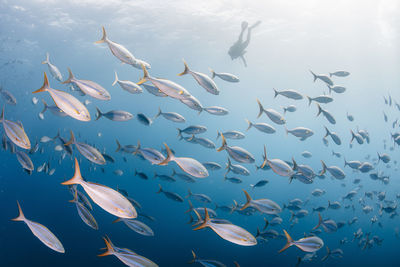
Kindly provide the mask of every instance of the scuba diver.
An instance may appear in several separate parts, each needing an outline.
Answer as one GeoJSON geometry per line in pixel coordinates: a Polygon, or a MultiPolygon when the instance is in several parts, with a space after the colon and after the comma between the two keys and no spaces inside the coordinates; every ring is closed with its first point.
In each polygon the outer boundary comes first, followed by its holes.
{"type": "Polygon", "coordinates": [[[245,66],[247,67],[247,63],[244,57],[244,55],[247,51],[245,50],[249,44],[251,37],[251,33],[252,29],[259,25],[262,21],[257,21],[256,23],[249,27],[248,26],[248,22],[244,21],[242,23],[242,28],[238,41],[233,44],[230,48],[228,52],[232,60],[233,60],[239,57],[241,58],[245,66]],[[243,36],[246,29],[247,29],[247,37],[245,41],[243,41],[243,36]]]}

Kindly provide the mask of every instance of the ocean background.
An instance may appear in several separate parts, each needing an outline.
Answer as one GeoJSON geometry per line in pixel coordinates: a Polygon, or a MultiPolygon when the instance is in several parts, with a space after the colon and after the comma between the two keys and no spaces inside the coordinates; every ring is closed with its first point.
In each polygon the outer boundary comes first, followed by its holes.
{"type": "MultiPolygon", "coordinates": [[[[16,1],[0,0],[0,84],[17,98],[17,106],[6,105],[5,118],[22,122],[32,144],[43,135],[54,137],[59,129],[63,138],[69,138],[69,130],[73,130],[78,140],[92,144],[114,157],[116,162],[94,170],[89,162],[74,148],[74,156],[81,160],[82,175],[89,181],[127,190],[130,196],[141,203],[144,212],[156,218],[155,222],[142,220],[154,230],[155,237],[140,236],[121,223],[113,224],[115,218],[95,205],[92,213],[100,226],[97,232],[84,224],[78,215],[75,205],[68,202],[72,197],[66,186],[59,183],[73,176],[73,159],[66,157],[59,166],[60,152],[55,151],[52,143],[41,144],[46,152],[30,155],[36,169],[31,176],[25,173],[14,155],[7,151],[0,151],[0,250],[1,266],[123,266],[115,257],[97,257],[104,245],[101,236],[108,235],[116,246],[128,248],[162,266],[186,266],[193,249],[200,258],[217,260],[231,267],[236,260],[241,266],[294,266],[305,253],[294,247],[278,255],[286,240],[279,238],[251,247],[243,247],[225,241],[210,229],[192,231],[187,212],[188,204],[171,201],[161,194],[156,194],[159,183],[166,190],[185,196],[189,188],[195,193],[206,193],[215,203],[232,206],[233,200],[245,203],[243,188],[255,199],[268,197],[282,206],[293,198],[311,199],[306,208],[310,213],[290,229],[289,210],[282,211],[283,224],[272,228],[281,233],[285,228],[294,239],[300,238],[318,223],[318,214],[311,209],[337,200],[356,187],[351,181],[359,177],[363,187],[353,200],[356,210],[344,209],[343,205],[352,203],[345,199],[341,209],[323,211],[323,217],[345,222],[357,215],[359,221],[334,233],[323,232],[320,236],[331,249],[341,248],[344,254],[342,259],[329,259],[321,264],[321,259],[326,253],[325,247],[317,252],[318,258],[303,264],[313,266],[399,266],[398,248],[400,240],[395,237],[395,227],[399,227],[399,215],[392,219],[385,213],[379,218],[376,198],[367,201],[375,210],[365,215],[358,201],[366,191],[386,191],[386,199],[396,200],[400,184],[397,167],[393,162],[398,158],[398,147],[389,150],[393,143],[390,134],[400,129],[392,129],[392,122],[398,118],[399,110],[384,104],[383,96],[400,101],[399,5],[397,1],[206,1],[87,1],[16,1]],[[227,140],[228,144],[244,147],[255,156],[257,166],[262,162],[263,144],[267,147],[268,157],[289,160],[294,157],[298,163],[309,164],[317,173],[321,168],[320,160],[341,167],[347,175],[343,182],[327,176],[324,180],[316,178],[313,184],[307,185],[295,180],[291,183],[271,171],[257,171],[253,164],[244,164],[252,173],[238,185],[223,180],[224,170],[210,171],[210,176],[190,184],[178,179],[173,184],[153,178],[153,173],[168,174],[180,168],[174,163],[164,166],[155,166],[132,155],[116,153],[116,138],[123,145],[141,143],[143,147],[161,148],[165,142],[180,156],[193,157],[201,162],[214,161],[225,167],[227,154],[177,139],[177,127],[183,128],[190,125],[205,125],[209,130],[200,136],[214,141],[218,148],[222,140],[216,140],[217,131],[238,130],[247,135],[243,140],[227,140]],[[55,117],[47,110],[44,121],[37,118],[43,104],[32,105],[32,92],[42,86],[44,70],[48,73],[47,65],[41,65],[46,53],[50,52],[50,61],[59,68],[66,80],[68,66],[77,78],[93,80],[105,87],[111,94],[111,102],[80,96],[54,79],[49,77],[51,87],[69,92],[83,101],[88,98],[92,103],[87,105],[93,120],[87,123],[68,118],[55,117]],[[145,91],[135,96],[112,84],[115,70],[121,80],[140,81],[143,71],[122,64],[111,53],[105,44],[94,44],[101,36],[101,26],[105,26],[109,38],[125,46],[136,56],[151,64],[150,75],[174,80],[191,92],[205,107],[215,105],[228,108],[228,116],[214,116],[205,112],[199,114],[173,98],[158,98],[145,91]],[[336,117],[337,125],[330,125],[323,116],[316,117],[317,107],[306,100],[295,101],[279,96],[274,99],[273,89],[295,89],[304,95],[317,96],[329,90],[321,80],[314,83],[309,70],[319,73],[347,70],[352,74],[347,78],[334,77],[334,81],[346,87],[346,93],[333,95],[335,101],[324,106],[336,117]],[[127,122],[115,122],[103,118],[94,122],[96,106],[105,111],[120,109],[136,114],[140,112],[153,117],[160,107],[162,111],[177,112],[185,117],[186,124],[177,124],[160,117],[149,127],[140,124],[136,118],[127,122]],[[273,124],[264,114],[258,119],[257,97],[264,106],[283,112],[281,106],[297,105],[297,112],[285,114],[287,128],[302,126],[313,129],[315,135],[303,142],[291,135],[287,136],[283,126],[273,124]],[[23,223],[9,220],[18,215],[16,200],[20,202],[26,217],[47,227],[60,239],[66,250],[65,254],[56,253],[40,243],[23,223]],[[388,185],[370,179],[368,174],[362,174],[343,167],[343,158],[363,161],[368,154],[375,159],[377,152],[391,155],[390,169],[380,162],[373,171],[382,171],[391,178],[388,185]],[[240,83],[229,83],[215,78],[221,93],[217,96],[209,94],[189,75],[177,77],[183,70],[183,57],[191,69],[210,75],[208,68],[237,75],[240,83]],[[226,52],[239,36],[242,20],[251,24],[258,20],[263,23],[254,30],[246,55],[247,68],[238,60],[232,61],[226,52]],[[340,246],[339,241],[345,237],[350,240],[359,228],[383,238],[382,245],[363,250],[354,242],[340,246]],[[368,129],[372,143],[349,147],[351,129],[368,129]],[[246,132],[246,120],[269,123],[278,130],[275,134],[268,135],[253,128],[246,132]],[[339,147],[330,140],[328,148],[321,143],[325,132],[323,125],[338,133],[343,141],[339,147]],[[56,170],[53,176],[36,172],[37,167],[48,159],[56,170]],[[270,181],[266,186],[252,190],[250,185],[264,178],[270,181]],[[312,197],[311,191],[318,187],[327,191],[322,197],[312,197]],[[149,180],[143,180],[134,175],[134,169],[147,173],[149,180]],[[305,149],[313,153],[312,159],[305,159],[300,155],[305,149]],[[376,214],[383,226],[371,225],[372,216],[376,214]],[[332,157],[332,150],[342,153],[342,158],[332,157]],[[347,111],[355,117],[353,122],[346,120],[347,111]],[[125,172],[121,177],[113,173],[117,168],[125,172]],[[388,115],[389,123],[383,121],[383,110],[388,115]],[[388,145],[386,151],[383,146],[385,139],[388,145]]],[[[255,234],[257,227],[263,228],[265,216],[257,213],[252,216],[225,213],[218,210],[218,217],[227,219],[255,234]]],[[[53,104],[48,92],[34,95],[53,104]]],[[[193,200],[194,206],[205,206],[193,200]]]]}

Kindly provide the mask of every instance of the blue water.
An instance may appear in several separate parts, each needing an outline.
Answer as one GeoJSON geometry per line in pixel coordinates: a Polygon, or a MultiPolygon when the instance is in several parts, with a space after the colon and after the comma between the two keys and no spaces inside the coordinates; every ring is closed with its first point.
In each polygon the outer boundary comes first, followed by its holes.
{"type": "MultiPolygon", "coordinates": [[[[44,135],[54,137],[60,129],[62,137],[69,138],[69,129],[74,131],[79,141],[91,144],[115,157],[116,163],[96,168],[74,148],[74,156],[81,160],[81,173],[87,180],[124,189],[143,206],[143,212],[157,218],[154,222],[143,219],[154,231],[155,237],[142,236],[128,229],[123,223],[113,224],[115,218],[95,205],[92,213],[100,226],[97,232],[84,224],[78,215],[70,193],[60,182],[73,176],[73,159],[67,156],[59,165],[60,152],[55,151],[52,143],[41,144],[45,152],[30,155],[36,169],[31,176],[23,171],[15,156],[8,151],[1,150],[0,173],[0,250],[1,266],[98,266],[123,265],[114,257],[96,257],[105,246],[101,236],[108,235],[115,245],[129,249],[152,260],[160,266],[185,266],[191,259],[192,248],[200,258],[217,260],[231,267],[236,260],[241,266],[292,266],[305,254],[294,246],[279,254],[286,241],[281,237],[250,247],[238,246],[222,239],[210,229],[192,231],[187,212],[188,204],[171,201],[161,194],[156,194],[159,183],[166,190],[185,196],[189,188],[195,193],[205,193],[220,205],[232,205],[234,199],[243,205],[245,199],[242,189],[248,190],[254,199],[270,198],[282,206],[293,198],[310,199],[305,208],[310,214],[291,227],[289,210],[282,210],[283,225],[271,227],[281,233],[285,228],[295,240],[300,238],[318,223],[318,215],[311,209],[336,200],[341,202],[342,209],[323,211],[323,217],[345,222],[356,216],[360,219],[356,224],[345,226],[334,233],[323,233],[319,235],[330,249],[341,248],[344,253],[343,258],[320,261],[326,253],[325,247],[317,252],[318,258],[302,264],[316,266],[356,265],[379,266],[399,266],[398,240],[394,229],[399,226],[399,215],[391,219],[385,211],[380,218],[377,198],[365,201],[375,209],[370,214],[364,214],[358,201],[366,191],[386,191],[386,200],[396,200],[400,183],[396,163],[399,148],[393,144],[390,134],[399,131],[399,126],[392,130],[392,122],[399,117],[397,107],[384,104],[383,96],[400,101],[400,65],[398,49],[399,24],[395,17],[397,2],[370,1],[363,6],[345,1],[299,1],[295,4],[279,1],[246,3],[218,1],[205,1],[200,5],[190,4],[186,1],[159,2],[87,1],[56,3],[49,1],[0,1],[0,84],[17,98],[17,106],[6,105],[6,118],[13,121],[21,121],[32,143],[44,135]],[[228,154],[178,140],[176,127],[183,128],[190,125],[205,125],[209,130],[200,136],[210,138],[219,148],[221,140],[216,140],[217,131],[238,130],[247,134],[244,140],[228,140],[228,144],[244,147],[255,156],[257,166],[262,162],[263,144],[267,147],[268,157],[289,160],[294,157],[298,163],[310,165],[317,173],[321,168],[320,160],[324,160],[328,166],[337,165],[346,172],[345,180],[315,178],[313,184],[308,185],[279,176],[271,171],[256,171],[254,164],[244,164],[252,173],[238,185],[223,180],[224,170],[210,171],[210,176],[190,184],[178,179],[174,184],[152,178],[154,173],[171,174],[173,168],[180,171],[175,162],[165,166],[155,166],[135,156],[115,152],[117,138],[122,145],[141,143],[143,147],[161,148],[165,142],[180,156],[193,157],[201,162],[214,161],[225,167],[228,154]],[[37,118],[43,104],[33,105],[31,92],[41,87],[47,66],[39,64],[45,59],[46,52],[50,52],[50,61],[60,69],[65,80],[69,66],[77,78],[93,80],[105,87],[112,96],[111,101],[100,101],[87,96],[83,97],[50,77],[50,87],[67,91],[83,101],[88,99],[92,121],[85,123],[66,117],[56,117],[47,110],[44,121],[37,118]],[[229,116],[214,116],[205,112],[199,114],[173,98],[157,98],[146,91],[134,96],[112,84],[115,70],[121,80],[139,81],[143,72],[121,62],[111,54],[106,44],[93,45],[101,36],[102,24],[106,29],[110,39],[124,45],[137,57],[151,63],[150,74],[175,81],[192,93],[205,107],[217,105],[229,109],[229,116]],[[322,80],[314,83],[309,69],[317,73],[326,73],[344,69],[352,73],[347,78],[331,78],[348,89],[342,94],[333,94],[334,102],[323,106],[336,117],[337,125],[330,125],[323,116],[316,117],[317,107],[306,100],[295,101],[279,96],[274,100],[272,88],[283,89],[293,88],[304,95],[316,96],[328,91],[322,80]],[[103,118],[94,122],[96,106],[105,111],[120,109],[136,114],[140,112],[153,118],[159,107],[164,111],[177,112],[185,117],[186,124],[177,124],[160,117],[150,126],[141,125],[136,118],[127,122],[115,122],[103,118]],[[209,94],[189,75],[177,77],[183,70],[183,57],[192,69],[208,74],[208,68],[236,74],[241,80],[237,84],[215,79],[221,93],[217,96],[209,94]],[[40,243],[23,223],[10,221],[18,214],[16,199],[20,202],[27,218],[45,225],[59,238],[66,250],[65,254],[56,253],[40,243]],[[285,114],[288,129],[303,126],[313,130],[315,135],[303,142],[285,132],[284,127],[273,123],[264,114],[258,120],[257,98],[267,107],[282,111],[281,106],[296,105],[298,111],[285,114]],[[364,161],[367,154],[376,159],[376,152],[387,153],[391,156],[390,168],[381,162],[371,172],[382,172],[391,178],[388,185],[370,179],[369,175],[343,168],[343,159],[364,161]],[[254,31],[246,56],[248,68],[238,60],[232,61],[226,53],[237,38],[242,20],[263,22],[254,31]],[[363,250],[351,239],[358,228],[384,239],[382,245],[363,250]],[[371,138],[370,144],[349,146],[351,129],[367,129],[371,138]],[[271,124],[278,130],[275,134],[268,135],[253,128],[246,132],[247,124],[244,119],[271,124]],[[324,146],[321,139],[325,133],[323,125],[338,133],[343,143],[339,147],[329,140],[329,147],[324,146]],[[362,187],[352,202],[340,198],[356,187],[351,181],[360,177],[362,187]],[[37,167],[47,160],[56,170],[53,176],[36,172],[37,167]],[[262,179],[270,180],[266,186],[252,190],[250,185],[262,179]],[[318,187],[327,191],[322,197],[312,197],[311,191],[318,187]],[[134,169],[147,173],[149,181],[134,176],[134,169]],[[305,149],[313,153],[312,159],[305,159],[300,155],[305,149]],[[369,221],[374,215],[378,216],[383,228],[369,221]],[[347,111],[355,117],[354,123],[346,120],[347,111]],[[332,150],[342,153],[342,158],[332,157],[332,150]],[[121,177],[113,173],[117,168],[125,172],[121,177]],[[342,246],[338,242],[346,237],[350,242],[342,246]],[[343,208],[347,204],[354,204],[356,210],[343,208]],[[387,124],[383,119],[383,111],[389,116],[387,124]]],[[[219,216],[254,233],[264,226],[264,218],[273,218],[258,213],[248,216],[217,211],[219,216]]],[[[53,104],[47,92],[35,96],[53,104]]],[[[205,206],[193,200],[196,207],[205,206]]]]}

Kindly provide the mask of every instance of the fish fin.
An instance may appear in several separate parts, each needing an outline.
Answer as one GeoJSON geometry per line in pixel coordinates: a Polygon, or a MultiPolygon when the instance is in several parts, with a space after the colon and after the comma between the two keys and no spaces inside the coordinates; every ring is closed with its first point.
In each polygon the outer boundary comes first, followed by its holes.
{"type": "Polygon", "coordinates": [[[317,225],[313,228],[311,229],[314,230],[320,227],[321,224],[323,220],[322,221],[322,217],[320,213],[321,212],[318,212],[319,220],[317,225]]]}
{"type": "Polygon", "coordinates": [[[221,134],[217,129],[217,135],[216,139],[218,140],[221,135],[221,134]]]}
{"type": "Polygon", "coordinates": [[[252,199],[249,194],[248,194],[246,190],[243,190],[244,193],[246,197],[246,202],[242,207],[242,208],[239,209],[242,210],[243,210],[250,206],[251,201],[252,199]]]}
{"type": "Polygon", "coordinates": [[[113,83],[112,82],[112,86],[113,86],[119,81],[118,78],[117,72],[115,70],[115,79],[113,83]]]}
{"type": "Polygon", "coordinates": [[[73,203],[78,202],[77,189],[76,187],[74,190],[74,196],[72,200],[69,200],[69,202],[73,203]]]}
{"type": "Polygon", "coordinates": [[[188,198],[193,195],[189,187],[188,191],[188,195],[184,198],[188,198]]]}
{"type": "Polygon", "coordinates": [[[313,76],[314,79],[314,83],[316,81],[317,77],[317,75],[310,70],[309,70],[313,76]]]}
{"type": "Polygon", "coordinates": [[[103,114],[102,113],[98,107],[96,107],[96,116],[95,120],[97,121],[98,119],[102,117],[103,114]]]}
{"type": "Polygon", "coordinates": [[[139,150],[141,146],[140,140],[138,140],[136,148],[134,152],[132,153],[135,155],[137,155],[139,152],[139,150]]]}
{"type": "Polygon", "coordinates": [[[317,117],[321,114],[322,110],[321,106],[317,103],[318,111],[317,116],[316,114],[317,117]]]}
{"type": "Polygon", "coordinates": [[[161,162],[156,165],[167,165],[169,161],[170,162],[173,158],[174,156],[172,152],[166,143],[164,143],[165,149],[166,147],[167,155],[167,156],[164,161],[161,162]]]}
{"type": "Polygon", "coordinates": [[[200,215],[195,208],[194,210],[193,208],[194,213],[196,214],[197,218],[198,221],[193,225],[191,226],[195,226],[201,224],[203,220],[200,215]]]}
{"type": "Polygon", "coordinates": [[[330,132],[326,126],[324,126],[326,131],[326,133],[324,137],[328,137],[326,136],[330,135],[330,132]]]}
{"type": "Polygon", "coordinates": [[[284,128],[285,128],[286,135],[288,135],[289,131],[286,126],[285,124],[284,128]]]}
{"type": "Polygon", "coordinates": [[[189,142],[193,140],[195,137],[195,135],[193,133],[191,137],[187,139],[189,142]]]}
{"type": "Polygon", "coordinates": [[[158,113],[155,115],[153,119],[155,119],[159,117],[162,113],[161,108],[160,110],[160,106],[158,109],[158,113]]]}
{"type": "Polygon", "coordinates": [[[259,237],[261,233],[260,232],[260,231],[258,226],[257,228],[256,232],[257,231],[255,236],[257,239],[258,235],[259,237]]]}
{"type": "Polygon", "coordinates": [[[259,106],[259,113],[257,117],[258,118],[261,116],[264,111],[264,109],[260,101],[259,100],[258,98],[257,101],[257,102],[259,106]]]}
{"type": "Polygon", "coordinates": [[[294,157],[292,157],[293,167],[293,168],[291,169],[296,170],[298,166],[295,160],[294,161],[294,157]]]}
{"type": "Polygon", "coordinates": [[[156,192],[157,194],[163,192],[162,186],[159,184],[159,190],[156,192]]]}
{"type": "MultiPolygon", "coordinates": [[[[345,158],[344,156],[344,166],[345,168],[348,164],[348,163],[345,158]]],[[[333,151],[332,152],[333,154],[333,151]]]]}
{"type": "Polygon", "coordinates": [[[193,218],[191,214],[189,214],[190,217],[189,222],[186,223],[189,224],[193,223],[193,218]]]}
{"type": "Polygon", "coordinates": [[[195,252],[192,250],[191,250],[193,258],[192,260],[187,263],[190,264],[191,264],[195,262],[197,257],[196,256],[195,252]]]}
{"type": "Polygon", "coordinates": [[[184,67],[184,71],[178,74],[178,76],[181,76],[186,74],[189,73],[190,70],[185,60],[183,58],[184,67]]]}
{"type": "Polygon", "coordinates": [[[332,90],[332,87],[328,84],[326,84],[329,90],[329,94],[331,94],[332,90]]]}
{"type": "Polygon", "coordinates": [[[285,231],[287,230],[283,230],[286,238],[287,239],[287,243],[285,245],[279,252],[280,253],[287,249],[288,248],[293,245],[293,240],[290,235],[285,231]]]}
{"type": "Polygon", "coordinates": [[[112,223],[116,223],[121,221],[121,218],[117,218],[117,219],[112,222],[112,223]]]}
{"type": "Polygon", "coordinates": [[[60,83],[65,84],[70,83],[73,81],[71,80],[75,78],[73,74],[72,73],[72,72],[70,68],[68,68],[68,72],[69,74],[68,79],[63,82],[60,83]]]}
{"type": "Polygon", "coordinates": [[[176,169],[172,169],[172,173],[171,176],[173,176],[177,174],[175,170],[176,169]]]}
{"type": "Polygon", "coordinates": [[[149,78],[150,77],[148,72],[146,68],[142,63],[141,65],[143,72],[143,78],[136,84],[139,85],[140,85],[146,82],[149,78]]]}
{"type": "Polygon", "coordinates": [[[240,266],[235,260],[234,263],[235,267],[240,267],[240,266]]]}
{"type": "Polygon", "coordinates": [[[312,102],[312,98],[308,96],[307,97],[307,98],[309,102],[309,106],[310,106],[312,102]]]}
{"type": "Polygon", "coordinates": [[[71,129],[70,132],[70,136],[71,136],[69,141],[68,142],[64,144],[64,146],[68,146],[74,143],[75,141],[75,137],[71,129]]]}
{"type": "Polygon", "coordinates": [[[178,132],[178,136],[180,139],[181,141],[183,139],[182,134],[182,130],[178,128],[177,127],[178,132]]]}
{"type": "Polygon", "coordinates": [[[69,180],[63,182],[62,185],[68,185],[79,184],[84,181],[81,175],[79,164],[77,159],[75,157],[75,172],[73,177],[69,180]]]}
{"type": "Polygon", "coordinates": [[[116,138],[117,147],[115,151],[116,152],[120,151],[121,147],[121,146],[118,140],[116,138]]]}
{"type": "Polygon", "coordinates": [[[247,119],[245,119],[248,124],[248,128],[245,130],[247,131],[254,125],[247,119]]]}
{"type": "Polygon", "coordinates": [[[323,173],[324,175],[327,169],[327,167],[325,163],[323,163],[325,162],[321,160],[321,163],[323,168],[320,173],[319,176],[323,175],[323,173]]]}
{"type": "Polygon", "coordinates": [[[351,144],[355,137],[355,136],[354,132],[350,129],[350,132],[352,136],[350,141],[350,145],[351,144]]]}
{"type": "Polygon", "coordinates": [[[216,150],[219,152],[223,150],[226,149],[227,145],[226,140],[223,134],[221,132],[222,143],[221,147],[216,150]]]}
{"type": "Polygon", "coordinates": [[[203,223],[197,227],[192,230],[198,230],[202,229],[206,227],[208,227],[208,223],[210,220],[207,208],[203,208],[205,209],[205,215],[203,223]]]}
{"type": "Polygon", "coordinates": [[[17,217],[13,219],[10,220],[14,221],[25,221],[26,219],[24,215],[20,205],[18,201],[17,200],[18,210],[19,208],[19,213],[18,217],[17,217]]]}
{"type": "Polygon", "coordinates": [[[190,200],[188,200],[189,208],[189,209],[185,211],[185,213],[192,212],[190,211],[194,210],[194,209],[193,205],[190,200]]]}
{"type": "Polygon", "coordinates": [[[49,62],[49,54],[47,51],[46,56],[46,60],[41,63],[43,64],[48,64],[49,62]]]}
{"type": "Polygon", "coordinates": [[[262,168],[261,169],[265,167],[267,163],[267,154],[266,147],[264,144],[264,149],[263,160],[264,158],[262,165],[258,168],[262,168]]]}
{"type": "Polygon", "coordinates": [[[274,94],[274,98],[276,98],[279,94],[279,92],[274,88],[273,87],[274,94]]]}
{"type": "Polygon", "coordinates": [[[0,122],[2,122],[4,120],[5,106],[4,104],[2,110],[0,117],[0,122]]]}
{"type": "Polygon", "coordinates": [[[107,41],[107,36],[106,31],[103,25],[102,27],[102,34],[103,34],[101,39],[95,42],[96,44],[103,43],[107,41]]]}
{"type": "Polygon", "coordinates": [[[328,246],[326,246],[327,251],[327,255],[324,256],[321,260],[321,261],[325,261],[329,256],[331,252],[330,251],[330,250],[328,246]]]}
{"type": "Polygon", "coordinates": [[[209,70],[211,73],[211,79],[214,79],[216,75],[215,71],[213,69],[209,68],[209,70]]]}
{"type": "Polygon", "coordinates": [[[377,152],[378,158],[377,164],[378,163],[379,163],[381,159],[381,154],[380,156],[379,152],[377,152]]]}
{"type": "Polygon", "coordinates": [[[293,211],[289,210],[289,211],[291,214],[291,216],[289,220],[291,222],[293,219],[295,215],[293,211]]]}
{"type": "Polygon", "coordinates": [[[269,222],[264,216],[265,225],[263,229],[264,230],[268,227],[269,223],[269,222]]]}
{"type": "Polygon", "coordinates": [[[98,255],[100,257],[106,256],[108,255],[112,255],[115,251],[113,247],[113,243],[112,245],[110,238],[109,240],[108,236],[104,236],[106,237],[103,237],[104,242],[105,240],[106,246],[107,251],[103,253],[98,255]]]}
{"type": "Polygon", "coordinates": [[[41,88],[37,89],[37,90],[32,92],[32,93],[36,93],[43,92],[49,89],[50,88],[49,83],[46,72],[44,72],[44,82],[41,88]]]}

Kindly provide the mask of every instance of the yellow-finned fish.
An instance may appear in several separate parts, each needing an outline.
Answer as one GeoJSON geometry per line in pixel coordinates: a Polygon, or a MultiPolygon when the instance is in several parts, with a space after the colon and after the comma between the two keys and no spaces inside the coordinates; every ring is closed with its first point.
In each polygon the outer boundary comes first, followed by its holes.
{"type": "Polygon", "coordinates": [[[74,143],[76,147],[81,154],[90,161],[97,164],[101,165],[105,165],[107,163],[106,162],[102,154],[95,148],[85,143],[77,142],[74,135],[72,131],[70,131],[71,138],[68,142],[64,144],[64,146],[68,146],[74,143]]]}
{"type": "Polygon", "coordinates": [[[44,92],[47,91],[50,95],[54,101],[57,107],[73,118],[82,121],[90,121],[90,114],[86,107],[77,99],[73,96],[65,92],[58,90],[50,88],[49,82],[46,73],[44,73],[44,81],[43,86],[39,89],[33,92],[34,93],[44,92]]]}
{"type": "Polygon", "coordinates": [[[31,144],[29,139],[25,132],[23,127],[21,123],[18,123],[7,120],[4,117],[5,109],[3,106],[2,112],[0,117],[0,121],[2,124],[5,132],[8,138],[15,144],[20,147],[25,149],[29,149],[31,148],[31,144]]]}

